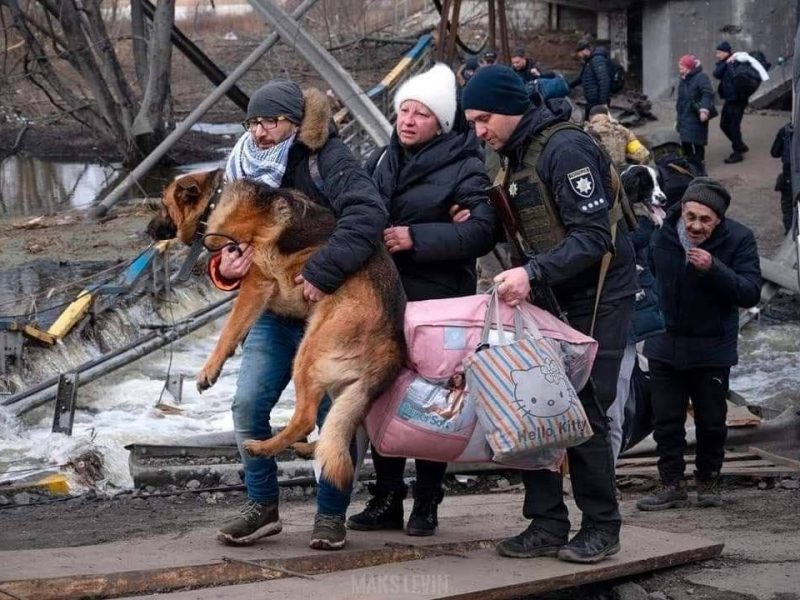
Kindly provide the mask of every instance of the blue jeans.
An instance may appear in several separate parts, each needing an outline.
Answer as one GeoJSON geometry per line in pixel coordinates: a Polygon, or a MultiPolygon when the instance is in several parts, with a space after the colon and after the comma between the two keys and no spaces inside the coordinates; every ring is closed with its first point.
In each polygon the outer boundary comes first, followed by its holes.
{"type": "MultiPolygon", "coordinates": [[[[232,405],[235,436],[244,468],[246,489],[249,499],[262,503],[277,502],[279,497],[276,460],[270,457],[251,457],[243,449],[243,442],[248,439],[263,440],[271,437],[270,414],[281,394],[291,379],[292,363],[304,333],[305,322],[284,318],[269,312],[264,312],[250,330],[244,345],[237,388],[232,405]]],[[[318,512],[325,514],[345,515],[350,499],[350,493],[340,491],[321,478],[318,491],[318,512]]],[[[331,406],[331,399],[327,395],[321,400],[316,423],[321,426],[331,406]]]]}

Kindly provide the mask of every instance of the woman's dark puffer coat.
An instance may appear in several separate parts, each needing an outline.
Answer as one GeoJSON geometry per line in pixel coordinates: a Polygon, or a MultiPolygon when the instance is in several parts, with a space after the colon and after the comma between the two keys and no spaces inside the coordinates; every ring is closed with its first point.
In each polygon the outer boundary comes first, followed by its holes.
{"type": "Polygon", "coordinates": [[[413,249],[392,254],[398,268],[407,297],[413,301],[470,295],[476,292],[476,259],[492,250],[495,242],[496,213],[486,197],[489,184],[477,140],[472,131],[453,131],[438,136],[418,150],[409,153],[401,146],[395,131],[388,147],[375,152],[366,165],[367,172],[371,173],[389,212],[390,226],[410,226],[413,249]],[[449,209],[456,204],[471,211],[471,217],[464,223],[453,223],[449,209]]]}

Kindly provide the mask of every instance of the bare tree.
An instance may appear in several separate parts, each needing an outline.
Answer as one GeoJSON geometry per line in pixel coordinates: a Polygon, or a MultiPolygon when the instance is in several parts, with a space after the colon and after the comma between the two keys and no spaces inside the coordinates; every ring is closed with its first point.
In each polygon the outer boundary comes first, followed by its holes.
{"type": "Polygon", "coordinates": [[[131,165],[136,163],[165,137],[169,105],[171,66],[171,28],[174,22],[175,0],[159,0],[154,14],[152,32],[148,37],[140,8],[132,9],[132,37],[134,41],[137,81],[131,85],[123,72],[115,44],[106,26],[100,0],[0,0],[0,11],[9,11],[12,25],[26,46],[22,66],[24,75],[48,97],[52,104],[92,130],[99,136],[114,141],[120,149],[125,163],[131,165]],[[147,64],[143,65],[143,42],[147,44],[147,64]]]}

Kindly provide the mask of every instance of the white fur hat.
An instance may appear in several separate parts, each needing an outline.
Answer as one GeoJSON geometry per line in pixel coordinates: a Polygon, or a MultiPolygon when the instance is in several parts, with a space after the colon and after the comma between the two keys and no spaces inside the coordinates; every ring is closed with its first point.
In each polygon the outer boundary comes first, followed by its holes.
{"type": "Polygon", "coordinates": [[[407,100],[415,100],[427,106],[436,117],[443,133],[447,133],[452,130],[456,114],[456,82],[454,73],[449,67],[442,63],[437,63],[429,70],[412,77],[401,85],[394,97],[394,108],[397,113],[402,103],[407,100]]]}

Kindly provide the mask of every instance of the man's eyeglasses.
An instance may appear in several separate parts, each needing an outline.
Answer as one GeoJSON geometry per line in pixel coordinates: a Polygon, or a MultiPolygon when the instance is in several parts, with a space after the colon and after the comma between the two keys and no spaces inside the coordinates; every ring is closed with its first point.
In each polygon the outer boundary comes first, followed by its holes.
{"type": "Polygon", "coordinates": [[[283,116],[276,117],[265,118],[261,117],[246,120],[242,122],[243,128],[247,131],[255,131],[259,125],[265,130],[271,130],[276,128],[279,122],[287,118],[283,116]]]}

